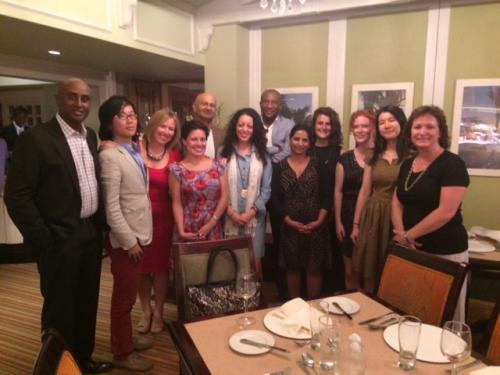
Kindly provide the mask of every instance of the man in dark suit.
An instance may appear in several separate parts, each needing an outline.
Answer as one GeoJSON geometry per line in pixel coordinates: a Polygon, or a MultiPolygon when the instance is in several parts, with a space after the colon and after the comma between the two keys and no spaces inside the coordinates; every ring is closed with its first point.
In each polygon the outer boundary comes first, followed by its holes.
{"type": "Polygon", "coordinates": [[[1,137],[5,139],[7,143],[9,154],[11,153],[17,140],[19,136],[23,132],[27,129],[27,122],[28,112],[26,108],[22,106],[16,106],[12,114],[12,120],[11,124],[6,127],[2,129],[1,137]]]}
{"type": "Polygon", "coordinates": [[[12,159],[11,167],[6,184],[4,198],[10,215],[37,259],[41,292],[44,298],[42,314],[42,329],[54,328],[61,333],[78,361],[83,371],[87,373],[98,373],[111,371],[112,363],[92,361],[91,357],[94,347],[101,264],[103,218],[99,196],[98,181],[99,168],[97,154],[97,138],[93,130],[84,126],[83,122],[87,117],[90,109],[91,93],[89,86],[81,79],[71,78],[60,83],[56,99],[58,112],[53,119],[26,132],[19,137],[12,159]]]}

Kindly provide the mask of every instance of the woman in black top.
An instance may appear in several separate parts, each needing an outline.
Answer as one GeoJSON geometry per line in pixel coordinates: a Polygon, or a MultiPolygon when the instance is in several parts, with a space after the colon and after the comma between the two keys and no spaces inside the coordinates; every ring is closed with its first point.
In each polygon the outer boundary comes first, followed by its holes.
{"type": "Polygon", "coordinates": [[[327,181],[327,174],[323,165],[309,155],[313,136],[310,128],[305,125],[299,124],[294,127],[290,134],[290,141],[291,155],[276,165],[273,172],[271,200],[273,208],[278,212],[282,219],[279,247],[280,255],[280,266],[286,268],[289,293],[292,298],[299,296],[301,281],[301,270],[305,268],[307,280],[307,293],[309,298],[318,297],[321,291],[322,269],[331,265],[331,258],[329,232],[325,222],[331,207],[331,193],[327,181]]]}
{"type": "MultiPolygon", "coordinates": [[[[395,235],[394,240],[402,245],[460,262],[468,262],[468,249],[467,233],[462,223],[461,207],[469,182],[469,178],[465,164],[459,156],[448,151],[449,143],[448,130],[445,115],[440,108],[433,106],[421,106],[413,111],[410,117],[406,135],[416,150],[415,156],[405,161],[401,166],[397,185],[392,204],[392,221],[395,235]]],[[[455,319],[464,321],[465,315],[465,282],[455,313],[455,319]]]]}
{"type": "Polygon", "coordinates": [[[351,259],[352,255],[353,244],[350,237],[353,227],[354,214],[357,198],[361,187],[365,163],[368,153],[373,147],[373,137],[375,129],[375,117],[373,113],[365,110],[359,110],[352,114],[350,120],[350,129],[355,140],[356,145],[354,149],[342,154],[336,167],[335,181],[334,202],[336,236],[339,242],[343,257],[345,276],[345,282],[347,289],[359,288],[359,276],[354,272],[351,259]]]}

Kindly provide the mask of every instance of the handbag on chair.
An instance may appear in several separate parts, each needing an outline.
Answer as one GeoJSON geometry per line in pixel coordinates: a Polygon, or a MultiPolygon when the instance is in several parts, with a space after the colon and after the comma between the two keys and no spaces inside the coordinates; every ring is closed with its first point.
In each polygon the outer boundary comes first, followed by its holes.
{"type": "MultiPolygon", "coordinates": [[[[193,319],[242,311],[244,307],[244,299],[237,295],[235,287],[236,279],[239,269],[238,261],[234,251],[227,247],[219,247],[211,252],[207,262],[206,282],[200,285],[195,285],[187,286],[186,296],[187,310],[193,319]],[[234,278],[231,280],[216,282],[211,282],[215,261],[217,257],[224,253],[229,253],[235,271],[234,278]]],[[[254,308],[259,306],[260,296],[260,292],[258,288],[257,291],[248,301],[248,308],[254,308]]]]}

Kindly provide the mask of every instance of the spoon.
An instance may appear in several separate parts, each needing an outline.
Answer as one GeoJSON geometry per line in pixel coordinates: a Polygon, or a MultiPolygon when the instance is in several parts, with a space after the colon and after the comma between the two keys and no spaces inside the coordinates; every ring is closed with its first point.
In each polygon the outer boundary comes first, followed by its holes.
{"type": "Polygon", "coordinates": [[[315,362],[311,355],[307,352],[303,352],[302,355],[302,360],[305,366],[309,367],[310,369],[311,367],[314,372],[314,373],[318,375],[318,373],[315,368],[315,362]]]}

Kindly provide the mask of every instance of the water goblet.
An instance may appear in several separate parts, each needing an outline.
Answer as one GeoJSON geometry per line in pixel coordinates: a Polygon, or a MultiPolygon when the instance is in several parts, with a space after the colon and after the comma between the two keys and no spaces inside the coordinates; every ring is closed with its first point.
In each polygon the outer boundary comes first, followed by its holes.
{"type": "Polygon", "coordinates": [[[238,323],[243,326],[251,325],[251,324],[255,323],[255,318],[248,316],[247,317],[248,301],[252,296],[254,296],[257,290],[257,279],[255,273],[246,271],[244,272],[239,272],[237,276],[235,289],[237,294],[244,299],[244,315],[238,319],[238,323]]]}
{"type": "Polygon", "coordinates": [[[457,375],[457,363],[467,358],[471,352],[471,332],[470,328],[467,324],[457,321],[446,321],[443,327],[441,335],[441,342],[440,344],[442,353],[452,364],[451,375],[457,375]]]}

